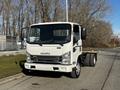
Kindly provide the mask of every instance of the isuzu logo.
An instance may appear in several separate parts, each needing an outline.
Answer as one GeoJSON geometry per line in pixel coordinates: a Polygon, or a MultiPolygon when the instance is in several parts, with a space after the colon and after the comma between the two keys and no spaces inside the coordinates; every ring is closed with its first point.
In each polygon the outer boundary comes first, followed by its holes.
{"type": "Polygon", "coordinates": [[[45,55],[50,55],[50,53],[46,52],[44,53],[39,53],[45,55]]]}

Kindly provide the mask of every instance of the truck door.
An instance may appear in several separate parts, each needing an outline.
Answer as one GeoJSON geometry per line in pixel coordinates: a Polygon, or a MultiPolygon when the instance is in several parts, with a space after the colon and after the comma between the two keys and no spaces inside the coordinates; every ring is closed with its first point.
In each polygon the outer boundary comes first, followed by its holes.
{"type": "Polygon", "coordinates": [[[81,48],[81,40],[80,33],[80,29],[79,25],[73,25],[73,61],[76,62],[78,58],[79,54],[80,56],[81,48]]]}

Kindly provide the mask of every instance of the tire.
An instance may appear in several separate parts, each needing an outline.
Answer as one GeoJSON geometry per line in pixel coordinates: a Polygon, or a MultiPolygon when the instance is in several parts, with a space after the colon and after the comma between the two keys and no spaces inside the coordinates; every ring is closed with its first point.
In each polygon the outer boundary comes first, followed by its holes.
{"type": "Polygon", "coordinates": [[[33,70],[23,69],[22,72],[26,75],[31,75],[32,71],[33,70]]]}
{"type": "Polygon", "coordinates": [[[71,73],[70,72],[71,78],[78,78],[80,76],[81,68],[80,63],[78,62],[75,68],[74,67],[71,73]]]}
{"type": "Polygon", "coordinates": [[[91,54],[91,58],[89,62],[90,64],[90,66],[95,67],[97,59],[96,58],[94,54],[91,54]]]}
{"type": "Polygon", "coordinates": [[[90,54],[86,54],[86,58],[84,60],[84,66],[90,66],[90,62],[89,64],[90,60],[90,56],[91,58],[90,54]]]}

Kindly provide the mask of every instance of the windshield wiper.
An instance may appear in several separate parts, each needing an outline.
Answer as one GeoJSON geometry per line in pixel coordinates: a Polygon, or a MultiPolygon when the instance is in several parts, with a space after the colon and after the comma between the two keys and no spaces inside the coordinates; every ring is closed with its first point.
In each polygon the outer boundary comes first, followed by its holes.
{"type": "Polygon", "coordinates": [[[62,41],[54,41],[54,43],[58,44],[62,46],[63,46],[64,42],[62,41]]]}
{"type": "Polygon", "coordinates": [[[61,46],[63,46],[63,43],[60,43],[61,46]]]}
{"type": "Polygon", "coordinates": [[[41,40],[37,40],[32,43],[36,44],[40,44],[38,45],[42,46],[42,44],[41,40]]]}
{"type": "Polygon", "coordinates": [[[42,43],[41,42],[37,43],[41,46],[42,46],[42,43]]]}

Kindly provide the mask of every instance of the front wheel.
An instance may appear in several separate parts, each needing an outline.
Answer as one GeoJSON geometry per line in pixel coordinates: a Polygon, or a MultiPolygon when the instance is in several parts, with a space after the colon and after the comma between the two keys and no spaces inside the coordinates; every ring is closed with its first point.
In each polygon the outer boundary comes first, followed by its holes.
{"type": "Polygon", "coordinates": [[[24,69],[21,71],[26,75],[31,75],[32,74],[32,70],[24,69]]]}
{"type": "Polygon", "coordinates": [[[80,63],[78,61],[77,64],[75,68],[74,67],[71,73],[70,73],[72,78],[78,78],[80,76],[81,68],[80,63]]]}

